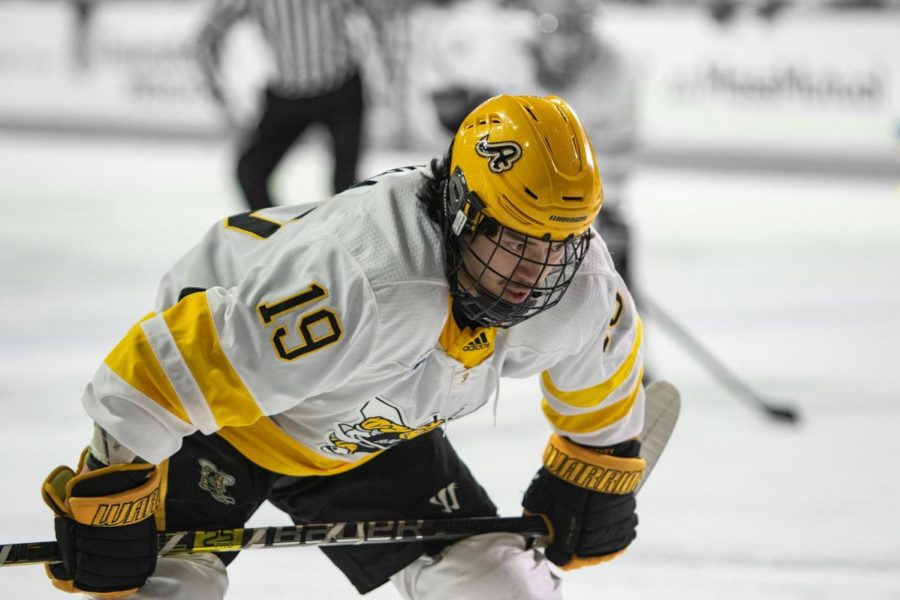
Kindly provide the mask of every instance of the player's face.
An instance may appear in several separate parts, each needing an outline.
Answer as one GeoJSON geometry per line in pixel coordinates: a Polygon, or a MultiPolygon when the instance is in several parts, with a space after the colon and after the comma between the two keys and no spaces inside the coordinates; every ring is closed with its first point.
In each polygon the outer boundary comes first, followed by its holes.
{"type": "Polygon", "coordinates": [[[561,242],[551,242],[528,237],[502,227],[498,232],[489,236],[482,233],[475,233],[463,255],[463,268],[460,272],[460,285],[477,295],[479,289],[510,304],[521,304],[530,298],[535,287],[539,287],[549,275],[564,264],[566,257],[566,245],[561,242]]]}
{"type": "Polygon", "coordinates": [[[568,68],[575,64],[579,63],[582,55],[585,37],[579,28],[569,33],[556,32],[543,36],[538,46],[538,52],[544,60],[551,65],[561,68],[568,68]]]}

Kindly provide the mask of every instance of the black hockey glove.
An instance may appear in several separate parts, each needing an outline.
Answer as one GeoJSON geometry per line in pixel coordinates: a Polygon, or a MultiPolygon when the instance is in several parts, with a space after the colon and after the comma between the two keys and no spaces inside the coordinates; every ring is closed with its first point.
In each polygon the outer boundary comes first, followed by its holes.
{"type": "Polygon", "coordinates": [[[553,434],[544,455],[544,466],[538,472],[524,496],[523,503],[526,513],[541,515],[547,523],[550,533],[550,542],[545,552],[548,559],[566,570],[592,565],[612,559],[623,551],[636,536],[637,517],[634,493],[644,472],[645,462],[640,456],[640,443],[636,438],[610,448],[596,449],[583,446],[553,434]]]}
{"type": "Polygon", "coordinates": [[[83,468],[89,454],[86,449],[81,458],[77,473],[65,466],[57,467],[45,480],[42,490],[44,500],[56,514],[55,526],[62,562],[47,565],[46,570],[55,587],[68,592],[91,592],[93,597],[117,598],[126,596],[144,584],[156,568],[157,540],[154,512],[160,501],[160,479],[155,467],[146,463],[118,464],[87,471],[83,468]]]}

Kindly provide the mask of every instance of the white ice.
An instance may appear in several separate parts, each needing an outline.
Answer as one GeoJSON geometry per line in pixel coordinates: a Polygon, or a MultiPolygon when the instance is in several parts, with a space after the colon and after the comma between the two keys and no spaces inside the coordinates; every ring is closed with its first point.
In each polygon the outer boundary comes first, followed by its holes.
{"type": "MultiPolygon", "coordinates": [[[[679,385],[685,402],[681,423],[640,500],[639,538],[629,551],[614,562],[564,575],[567,598],[828,600],[900,598],[900,375],[900,191],[897,180],[822,175],[817,177],[645,168],[636,175],[631,188],[638,241],[639,279],[647,291],[736,373],[763,393],[800,409],[804,421],[796,428],[772,423],[720,386],[666,332],[647,319],[652,372],[679,385]]],[[[52,540],[52,521],[37,492],[44,475],[60,463],[72,464],[89,437],[90,424],[78,404],[82,389],[98,364],[128,327],[149,310],[160,275],[217,219],[244,209],[231,177],[231,149],[224,144],[179,144],[4,135],[0,140],[0,398],[2,422],[3,487],[0,496],[0,542],[52,540]]],[[[506,515],[520,514],[519,499],[538,463],[547,434],[535,381],[507,381],[500,397],[496,427],[489,409],[451,425],[448,434],[506,515]]],[[[356,592],[315,548],[246,551],[232,566],[229,598],[354,599],[356,592]]],[[[328,165],[320,147],[308,146],[292,154],[276,181],[285,202],[325,195],[328,165]]],[[[52,589],[38,566],[0,568],[0,598],[37,600],[66,597],[52,589]]],[[[424,156],[368,156],[364,172],[425,160],[424,156]]],[[[286,517],[264,506],[250,525],[289,524],[286,517]]],[[[378,600],[397,597],[389,585],[368,596],[378,600]]]]}

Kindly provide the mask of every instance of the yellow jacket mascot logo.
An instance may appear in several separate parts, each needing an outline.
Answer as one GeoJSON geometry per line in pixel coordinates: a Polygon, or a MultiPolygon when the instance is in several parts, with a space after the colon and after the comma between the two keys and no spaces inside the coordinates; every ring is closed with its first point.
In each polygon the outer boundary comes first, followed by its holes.
{"type": "Polygon", "coordinates": [[[377,396],[376,399],[365,404],[360,411],[361,419],[353,422],[338,423],[336,429],[329,434],[329,443],[320,447],[323,451],[338,455],[348,455],[360,453],[375,453],[389,448],[399,443],[425,434],[443,425],[445,420],[432,415],[432,420],[416,427],[411,427],[406,424],[399,410],[377,396]]]}

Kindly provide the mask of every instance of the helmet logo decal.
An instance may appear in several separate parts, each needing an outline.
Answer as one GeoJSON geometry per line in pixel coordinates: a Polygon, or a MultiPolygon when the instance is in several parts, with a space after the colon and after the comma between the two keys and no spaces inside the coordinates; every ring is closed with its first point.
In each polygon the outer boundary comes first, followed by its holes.
{"type": "Polygon", "coordinates": [[[511,169],[514,163],[521,158],[522,152],[521,146],[517,143],[513,141],[491,142],[487,141],[487,135],[479,140],[475,146],[476,153],[481,156],[489,159],[489,167],[492,172],[498,174],[511,169]]]}

